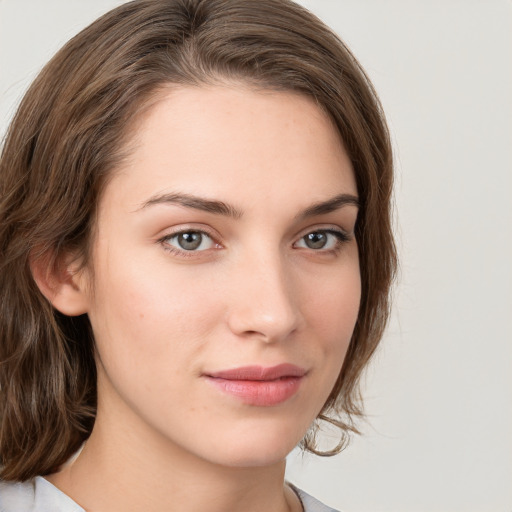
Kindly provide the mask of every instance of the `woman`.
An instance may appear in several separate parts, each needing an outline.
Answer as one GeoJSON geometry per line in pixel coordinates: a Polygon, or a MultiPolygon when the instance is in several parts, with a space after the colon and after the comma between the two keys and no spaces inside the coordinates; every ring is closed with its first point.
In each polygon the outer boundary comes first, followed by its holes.
{"type": "Polygon", "coordinates": [[[1,510],[102,510],[319,511],[331,510],[284,480],[285,457],[299,441],[304,449],[317,453],[314,434],[323,420],[340,428],[340,443],[327,455],[341,451],[362,412],[357,383],[381,336],[388,313],[388,294],[396,260],[390,227],[391,153],[386,125],[375,93],[358,63],[339,39],[315,17],[289,0],[143,0],[127,3],[105,15],[72,39],[45,67],[26,95],[9,130],[0,161],[1,319],[1,510]]]}

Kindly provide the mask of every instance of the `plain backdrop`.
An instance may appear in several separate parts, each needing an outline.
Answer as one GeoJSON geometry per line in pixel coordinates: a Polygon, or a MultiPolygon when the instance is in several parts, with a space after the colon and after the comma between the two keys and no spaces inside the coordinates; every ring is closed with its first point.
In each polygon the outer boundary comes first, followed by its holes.
{"type": "MultiPolygon", "coordinates": [[[[289,458],[288,477],[296,484],[336,508],[354,512],[512,512],[512,138],[512,1],[506,0],[305,0],[301,1],[336,30],[363,64],[380,94],[392,130],[397,168],[396,192],[397,214],[396,225],[401,263],[393,316],[382,346],[366,377],[365,394],[369,421],[358,438],[341,455],[328,459],[294,453],[289,458]]],[[[0,0],[0,131],[3,135],[21,95],[42,65],[71,36],[102,13],[123,2],[112,0],[0,0]]]]}

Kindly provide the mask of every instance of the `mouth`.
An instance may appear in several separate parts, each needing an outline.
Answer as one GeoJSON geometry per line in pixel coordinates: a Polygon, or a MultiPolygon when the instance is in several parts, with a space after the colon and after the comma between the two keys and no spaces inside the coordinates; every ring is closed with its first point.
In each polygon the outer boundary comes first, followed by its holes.
{"type": "Polygon", "coordinates": [[[271,406],[281,404],[295,395],[307,373],[305,369],[291,364],[286,363],[271,367],[248,366],[214,372],[203,375],[210,384],[220,391],[233,397],[248,405],[259,406],[271,406]]]}

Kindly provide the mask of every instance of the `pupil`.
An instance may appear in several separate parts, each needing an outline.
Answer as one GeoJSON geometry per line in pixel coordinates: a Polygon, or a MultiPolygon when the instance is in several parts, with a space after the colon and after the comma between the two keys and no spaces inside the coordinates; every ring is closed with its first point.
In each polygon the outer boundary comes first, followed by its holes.
{"type": "Polygon", "coordinates": [[[195,232],[188,232],[186,233],[180,233],[178,236],[178,242],[181,248],[185,250],[192,250],[197,249],[200,245],[202,241],[202,237],[201,233],[195,232]]]}
{"type": "Polygon", "coordinates": [[[306,235],[305,240],[306,240],[306,244],[309,248],[316,249],[321,249],[326,245],[327,241],[327,237],[325,233],[317,232],[306,235]]]}

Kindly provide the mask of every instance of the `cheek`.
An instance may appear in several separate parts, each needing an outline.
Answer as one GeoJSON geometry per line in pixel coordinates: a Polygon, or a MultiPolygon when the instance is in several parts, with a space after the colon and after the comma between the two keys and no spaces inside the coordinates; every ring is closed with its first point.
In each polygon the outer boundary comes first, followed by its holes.
{"type": "Polygon", "coordinates": [[[303,311],[310,335],[304,342],[314,351],[321,362],[318,389],[324,397],[316,403],[321,407],[333,388],[341,370],[359,313],[361,294],[361,283],[358,257],[356,248],[341,265],[311,279],[302,282],[303,311]]]}
{"type": "Polygon", "coordinates": [[[116,265],[99,265],[96,278],[97,286],[94,307],[90,314],[98,350],[102,358],[111,352],[111,360],[148,361],[153,359],[178,362],[180,354],[192,351],[197,348],[214,328],[215,320],[219,317],[217,304],[214,295],[202,285],[201,280],[191,278],[187,272],[173,271],[170,265],[146,265],[141,259],[124,260],[111,253],[111,261],[116,261],[116,265]]]}
{"type": "Polygon", "coordinates": [[[358,260],[353,258],[349,264],[336,269],[318,279],[304,283],[302,291],[306,323],[315,331],[319,338],[325,341],[330,350],[345,351],[349,342],[358,317],[361,295],[361,283],[358,260]]]}

